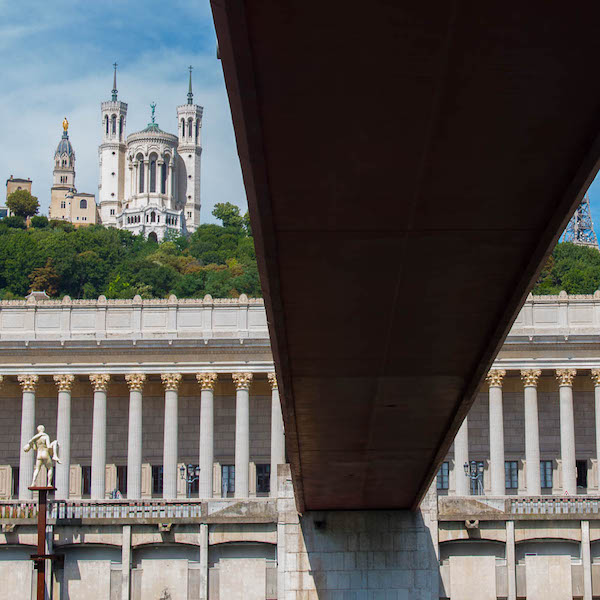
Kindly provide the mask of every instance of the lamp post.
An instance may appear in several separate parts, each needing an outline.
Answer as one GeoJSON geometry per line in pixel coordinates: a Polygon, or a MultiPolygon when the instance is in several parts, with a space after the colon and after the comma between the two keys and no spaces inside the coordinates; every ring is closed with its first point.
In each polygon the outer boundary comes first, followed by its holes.
{"type": "Polygon", "coordinates": [[[196,465],[188,464],[187,467],[184,465],[180,465],[180,478],[186,481],[187,485],[187,498],[191,497],[191,487],[193,483],[199,479],[200,467],[196,465]]]}
{"type": "Polygon", "coordinates": [[[483,495],[482,474],[483,476],[483,463],[479,463],[473,459],[472,461],[464,463],[464,468],[465,476],[469,477],[471,481],[471,491],[472,495],[483,495]]]}

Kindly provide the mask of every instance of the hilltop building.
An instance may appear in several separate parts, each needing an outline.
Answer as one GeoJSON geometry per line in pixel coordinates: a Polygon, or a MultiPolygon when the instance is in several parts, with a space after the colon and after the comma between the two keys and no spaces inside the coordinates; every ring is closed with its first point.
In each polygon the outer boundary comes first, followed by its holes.
{"type": "Polygon", "coordinates": [[[106,226],[113,226],[162,241],[169,230],[179,233],[193,232],[200,223],[200,175],[202,107],[193,103],[191,66],[190,71],[187,103],[177,107],[178,136],[161,130],[155,118],[155,104],[151,104],[152,116],[147,127],[126,137],[127,103],[118,100],[118,95],[115,64],[112,99],[101,104],[102,124],[102,142],[99,148],[100,176],[99,187],[99,199],[101,222],[106,226]]]}
{"type": "Polygon", "coordinates": [[[53,184],[51,188],[51,198],[49,212],[49,218],[71,222],[76,226],[83,226],[98,223],[98,213],[94,194],[78,192],[75,186],[75,152],[69,139],[68,132],[69,123],[65,116],[63,123],[63,133],[54,155],[53,184]]]}
{"type": "MultiPolygon", "coordinates": [[[[6,199],[11,194],[16,191],[21,190],[25,190],[31,193],[32,186],[32,182],[30,178],[26,179],[12,177],[14,176],[12,174],[6,182],[6,199]]],[[[0,206],[0,219],[10,215],[10,210],[5,206],[0,206]]]]}

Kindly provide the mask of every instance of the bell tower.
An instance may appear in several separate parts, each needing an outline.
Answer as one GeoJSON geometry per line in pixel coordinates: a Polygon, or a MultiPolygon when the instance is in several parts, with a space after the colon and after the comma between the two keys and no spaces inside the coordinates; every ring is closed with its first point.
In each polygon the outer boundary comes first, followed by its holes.
{"type": "Polygon", "coordinates": [[[117,224],[117,216],[121,211],[125,193],[125,162],[126,146],[125,142],[126,128],[127,104],[118,100],[117,79],[117,63],[113,63],[114,70],[112,96],[111,101],[106,101],[101,103],[102,142],[99,148],[99,164],[100,168],[99,187],[99,198],[101,223],[108,226],[117,224]]]}
{"type": "Polygon", "coordinates": [[[177,107],[178,129],[178,139],[177,190],[177,207],[183,211],[187,231],[191,233],[200,225],[200,166],[202,149],[201,142],[201,133],[203,108],[193,103],[192,78],[192,66],[189,66],[189,82],[187,98],[187,103],[177,107]]]}

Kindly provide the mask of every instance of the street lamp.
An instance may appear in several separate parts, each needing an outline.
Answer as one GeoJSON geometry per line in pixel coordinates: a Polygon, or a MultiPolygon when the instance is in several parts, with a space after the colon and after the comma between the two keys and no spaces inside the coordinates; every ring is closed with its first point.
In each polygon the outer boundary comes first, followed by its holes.
{"type": "Polygon", "coordinates": [[[187,485],[187,497],[191,497],[191,487],[193,483],[199,479],[200,470],[199,466],[188,464],[187,467],[182,464],[179,469],[180,471],[180,478],[186,481],[187,485]]]}
{"type": "Polygon", "coordinates": [[[469,477],[471,481],[471,491],[472,495],[482,495],[483,493],[482,477],[484,468],[483,467],[483,463],[479,463],[473,459],[472,461],[464,463],[464,468],[465,476],[469,477]]]}

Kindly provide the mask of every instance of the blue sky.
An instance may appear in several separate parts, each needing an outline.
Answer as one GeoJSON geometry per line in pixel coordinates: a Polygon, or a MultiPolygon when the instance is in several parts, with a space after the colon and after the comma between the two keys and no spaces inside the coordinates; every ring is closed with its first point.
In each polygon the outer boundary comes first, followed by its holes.
{"type": "Polygon", "coordinates": [[[162,129],[173,132],[177,129],[176,106],[187,101],[187,65],[193,65],[194,101],[204,107],[202,173],[202,221],[212,220],[210,213],[215,203],[229,201],[239,205],[244,212],[247,208],[221,65],[216,56],[216,39],[208,0],[180,1],[79,0],[25,1],[0,0],[0,48],[4,57],[0,70],[2,89],[0,96],[0,129],[2,136],[0,147],[0,176],[5,180],[11,175],[33,179],[33,194],[38,195],[44,214],[48,210],[54,152],[62,133],[62,120],[66,115],[70,123],[69,135],[76,154],[76,185],[79,191],[98,194],[98,145],[101,137],[100,102],[109,99],[112,86],[112,62],[119,63],[118,79],[119,99],[128,103],[127,134],[145,127],[150,119],[150,102],[156,102],[157,121],[162,129]]]}
{"type": "MultiPolygon", "coordinates": [[[[101,134],[100,102],[109,99],[112,86],[112,62],[119,62],[118,84],[119,98],[128,103],[127,133],[144,128],[150,117],[149,102],[157,102],[157,121],[163,130],[176,132],[176,106],[186,102],[188,65],[193,65],[195,101],[204,107],[202,171],[202,221],[213,220],[210,213],[215,203],[229,201],[247,209],[221,65],[216,56],[216,39],[208,0],[67,0],[22,0],[0,0],[0,49],[4,58],[1,64],[0,125],[2,140],[0,147],[0,177],[5,180],[11,175],[33,179],[33,193],[39,197],[43,212],[47,212],[52,175],[52,158],[62,132],[61,124],[64,116],[70,120],[70,137],[76,153],[76,184],[79,191],[97,194],[98,176],[98,146],[101,134]]],[[[600,182],[597,178],[589,192],[594,223],[600,236],[600,182]]]]}

